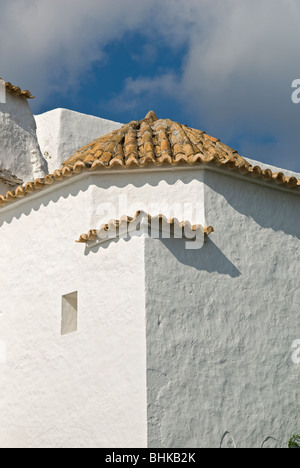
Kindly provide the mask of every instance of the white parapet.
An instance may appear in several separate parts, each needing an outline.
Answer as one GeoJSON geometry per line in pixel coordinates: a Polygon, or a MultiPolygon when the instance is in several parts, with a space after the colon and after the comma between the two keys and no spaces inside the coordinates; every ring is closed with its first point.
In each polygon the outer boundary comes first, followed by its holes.
{"type": "Polygon", "coordinates": [[[42,153],[48,164],[48,170],[50,173],[61,167],[62,163],[67,159],[81,147],[89,143],[95,139],[122,127],[121,123],[115,122],[97,117],[59,108],[40,115],[35,116],[37,127],[37,133],[38,139],[42,153]]]}
{"type": "Polygon", "coordinates": [[[46,171],[46,164],[42,156],[37,139],[35,121],[26,98],[9,92],[4,93],[2,88],[1,96],[6,99],[0,99],[0,126],[1,130],[0,151],[0,169],[4,169],[9,171],[23,181],[26,182],[39,177],[43,177],[46,171]]]}

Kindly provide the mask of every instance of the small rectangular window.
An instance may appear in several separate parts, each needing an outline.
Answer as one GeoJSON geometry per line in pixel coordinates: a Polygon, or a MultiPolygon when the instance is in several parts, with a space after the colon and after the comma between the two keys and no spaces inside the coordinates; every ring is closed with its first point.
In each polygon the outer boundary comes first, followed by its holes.
{"type": "Polygon", "coordinates": [[[6,362],[6,344],[4,340],[0,339],[0,362],[1,364],[5,364],[6,362]]]}
{"type": "Polygon", "coordinates": [[[62,296],[62,306],[61,329],[61,335],[64,335],[76,332],[77,330],[78,299],[78,292],[73,292],[73,293],[62,296]]]}

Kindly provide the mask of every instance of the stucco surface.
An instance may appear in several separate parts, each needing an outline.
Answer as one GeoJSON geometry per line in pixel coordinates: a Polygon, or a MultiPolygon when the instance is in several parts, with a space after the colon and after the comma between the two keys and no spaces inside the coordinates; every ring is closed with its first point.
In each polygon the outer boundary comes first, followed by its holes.
{"type": "Polygon", "coordinates": [[[53,186],[14,206],[9,206],[0,212],[0,239],[2,247],[0,280],[2,284],[1,329],[0,338],[6,347],[6,361],[0,364],[0,377],[3,384],[0,389],[0,446],[50,447],[89,446],[110,447],[139,447],[147,445],[147,417],[144,238],[121,239],[91,250],[74,242],[79,234],[114,216],[113,209],[117,215],[130,214],[144,208],[152,214],[169,211],[182,220],[182,203],[186,203],[185,212],[191,222],[203,224],[204,214],[202,173],[195,175],[192,170],[182,174],[171,171],[140,172],[128,171],[120,174],[101,174],[70,180],[69,184],[53,186]],[[78,331],[61,337],[61,297],[78,290],[78,331]],[[199,208],[191,210],[191,197],[198,200],[199,208]]]}
{"type": "Polygon", "coordinates": [[[50,173],[61,167],[63,162],[67,159],[79,148],[89,143],[95,139],[112,131],[120,128],[122,124],[97,117],[59,108],[34,117],[37,125],[37,136],[42,153],[48,164],[48,168],[50,173]]]}
{"type": "Polygon", "coordinates": [[[37,139],[36,132],[36,124],[28,103],[26,99],[10,93],[6,93],[6,103],[0,103],[0,125],[1,129],[0,152],[0,165],[2,169],[10,170],[15,175],[25,182],[44,176],[47,171],[47,165],[42,156],[37,139]]]}
{"type": "Polygon", "coordinates": [[[184,249],[183,241],[146,239],[145,248],[147,335],[148,443],[150,447],[236,447],[287,446],[288,439],[299,429],[299,367],[292,362],[292,342],[300,336],[299,311],[300,302],[299,287],[299,250],[300,224],[298,196],[270,189],[206,170],[204,195],[206,221],[216,229],[200,250],[191,252],[184,249]]]}
{"type": "Polygon", "coordinates": [[[298,314],[300,302],[298,273],[300,226],[298,195],[209,170],[179,169],[85,174],[70,179],[67,183],[55,184],[0,211],[0,238],[2,249],[0,264],[1,297],[0,324],[0,447],[146,447],[228,447],[285,446],[289,437],[299,429],[299,367],[292,362],[292,342],[300,337],[298,314]],[[134,237],[128,240],[121,239],[90,249],[74,242],[82,232],[97,228],[104,221],[124,215],[134,215],[140,209],[152,215],[160,213],[203,225],[212,225],[215,229],[200,250],[186,250],[184,239],[153,239],[134,237]],[[61,308],[62,296],[78,291],[78,331],[61,337],[61,308]]]}
{"type": "Polygon", "coordinates": [[[86,251],[84,246],[76,244],[75,240],[89,219],[86,209],[93,201],[90,185],[81,181],[30,201],[13,210],[0,214],[0,235],[2,250],[0,262],[1,299],[0,318],[0,341],[6,345],[6,360],[0,363],[0,447],[140,447],[147,445],[146,402],[146,364],[144,278],[144,254],[143,239],[121,240],[98,250],[86,251]],[[61,308],[62,296],[78,290],[78,331],[61,337],[61,308]]]}

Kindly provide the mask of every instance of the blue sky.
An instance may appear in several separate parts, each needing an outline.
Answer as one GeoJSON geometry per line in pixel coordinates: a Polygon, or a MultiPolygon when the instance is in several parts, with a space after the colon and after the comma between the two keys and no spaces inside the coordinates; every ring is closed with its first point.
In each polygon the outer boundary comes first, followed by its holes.
{"type": "Polygon", "coordinates": [[[91,114],[126,123],[131,120],[136,120],[144,117],[152,106],[159,116],[171,118],[180,121],[184,118],[187,123],[192,126],[193,122],[188,113],[184,116],[180,104],[170,96],[165,96],[159,92],[151,93],[151,99],[147,96],[141,97],[133,103],[129,98],[125,105],[120,105],[118,101],[123,92],[126,81],[132,78],[150,78],[158,74],[175,73],[178,77],[181,73],[186,52],[184,44],[174,50],[166,44],[160,44],[152,45],[148,37],[139,32],[130,32],[126,36],[113,41],[103,48],[105,56],[101,61],[92,64],[88,72],[83,74],[81,79],[77,85],[67,93],[53,93],[48,100],[41,105],[37,102],[34,107],[40,112],[45,112],[51,108],[62,107],[69,108],[76,111],[91,114]]]}
{"type": "Polygon", "coordinates": [[[142,118],[152,108],[160,118],[166,117],[205,131],[238,150],[243,156],[300,172],[300,106],[291,102],[292,81],[300,77],[299,44],[300,0],[86,0],[82,3],[75,0],[0,0],[0,74],[4,79],[31,91],[37,97],[31,104],[34,112],[38,114],[59,106],[125,123],[142,118]]]}

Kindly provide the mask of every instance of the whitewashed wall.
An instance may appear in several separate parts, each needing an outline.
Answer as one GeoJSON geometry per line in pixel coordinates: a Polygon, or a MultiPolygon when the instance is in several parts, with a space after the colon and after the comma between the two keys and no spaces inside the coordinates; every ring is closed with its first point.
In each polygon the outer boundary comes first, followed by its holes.
{"type": "Polygon", "coordinates": [[[36,130],[36,124],[28,103],[25,98],[6,92],[6,103],[0,103],[0,126],[1,130],[0,147],[0,168],[8,170],[25,182],[30,181],[38,177],[43,177],[47,171],[47,164],[43,158],[37,141],[36,130]]]}
{"type": "Polygon", "coordinates": [[[299,367],[292,362],[292,343],[300,337],[299,309],[300,304],[299,264],[300,240],[300,196],[272,189],[217,173],[205,171],[205,219],[216,229],[200,251],[186,251],[181,240],[146,240],[145,250],[147,331],[148,407],[149,447],[211,447],[230,446],[244,447],[279,446],[286,447],[290,437],[299,430],[300,395],[299,382],[299,367]]]}
{"type": "Polygon", "coordinates": [[[69,187],[58,186],[57,191],[47,194],[40,193],[40,198],[14,207],[5,213],[0,211],[0,239],[2,250],[0,261],[1,300],[0,317],[0,447],[141,447],[147,445],[146,386],[146,355],[144,281],[144,252],[143,239],[136,238],[128,242],[122,240],[98,251],[85,252],[85,246],[74,242],[88,225],[87,207],[93,203],[91,190],[86,180],[76,183],[74,179],[69,187]],[[61,337],[61,296],[78,291],[79,304],[78,315],[78,332],[61,337]],[[5,345],[6,357],[2,354],[5,345]]]}
{"type": "Polygon", "coordinates": [[[98,138],[115,130],[120,128],[123,124],[65,109],[60,108],[35,116],[37,127],[37,135],[42,153],[48,164],[48,168],[50,173],[61,167],[62,163],[76,152],[76,150],[98,138]]]}
{"type": "Polygon", "coordinates": [[[194,169],[187,170],[122,171],[74,177],[65,184],[58,184],[0,211],[0,239],[2,250],[0,261],[1,298],[0,325],[0,446],[51,447],[139,447],[148,445],[152,447],[219,447],[226,431],[230,434],[222,445],[234,442],[237,446],[258,447],[269,437],[268,444],[286,445],[289,436],[298,430],[299,368],[291,361],[292,341],[300,338],[298,260],[300,229],[298,196],[222,174],[194,169]],[[186,205],[185,215],[192,208],[190,222],[213,225],[215,230],[201,250],[186,251],[183,240],[160,240],[137,238],[112,242],[91,250],[74,242],[83,233],[116,216],[134,214],[139,208],[153,215],[170,208],[170,214],[182,220],[182,205],[186,205]],[[61,337],[61,296],[78,290],[79,304],[78,332],[61,337]]]}

